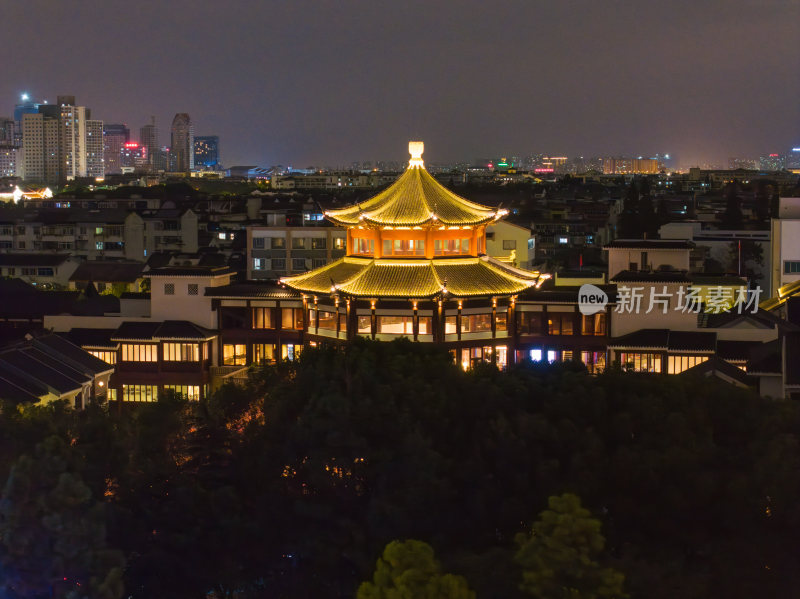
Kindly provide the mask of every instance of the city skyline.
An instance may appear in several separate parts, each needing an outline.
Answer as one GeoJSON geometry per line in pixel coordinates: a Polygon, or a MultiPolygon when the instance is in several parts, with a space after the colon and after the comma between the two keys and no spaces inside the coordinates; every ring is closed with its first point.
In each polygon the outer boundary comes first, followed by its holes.
{"type": "Polygon", "coordinates": [[[12,46],[35,36],[39,43],[26,46],[26,60],[10,64],[0,85],[0,97],[17,99],[22,92],[41,94],[74,93],[106,123],[126,123],[135,131],[155,114],[161,131],[166,131],[175,112],[187,112],[198,125],[198,134],[214,134],[226,141],[226,164],[321,164],[369,159],[403,160],[397,150],[407,138],[426,139],[433,162],[471,160],[478,156],[541,149],[568,155],[635,155],[668,150],[687,162],[725,162],[733,156],[785,151],[800,144],[800,117],[797,44],[798,4],[786,1],[758,2],[741,0],[694,5],[680,1],[626,8],[624,13],[586,1],[544,6],[510,2],[498,7],[472,2],[434,6],[426,4],[379,5],[297,3],[267,6],[243,2],[221,9],[209,4],[136,2],[136,28],[125,19],[133,5],[119,2],[73,8],[47,2],[12,3],[7,12],[12,46]],[[62,26],[70,23],[94,34],[63,39],[62,26]],[[48,59],[58,48],[72,56],[69,70],[48,59]],[[744,29],[736,19],[741,12],[754,13],[744,29]]]}

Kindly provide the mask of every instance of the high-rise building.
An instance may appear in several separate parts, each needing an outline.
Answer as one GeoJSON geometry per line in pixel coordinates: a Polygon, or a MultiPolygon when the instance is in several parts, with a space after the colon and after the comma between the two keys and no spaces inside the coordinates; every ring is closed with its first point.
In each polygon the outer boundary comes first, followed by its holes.
{"type": "Polygon", "coordinates": [[[50,112],[22,113],[22,147],[23,157],[18,168],[18,173],[23,179],[40,183],[58,184],[61,172],[60,165],[59,120],[58,115],[50,112]]]}
{"type": "Polygon", "coordinates": [[[50,184],[62,184],[77,177],[103,177],[103,150],[102,121],[91,119],[90,110],[82,106],[76,106],[74,96],[59,96],[57,105],[38,104],[38,113],[22,112],[22,142],[23,156],[20,174],[27,180],[50,184]]]}
{"type": "Polygon", "coordinates": [[[104,160],[104,169],[106,174],[117,174],[121,173],[121,169],[120,156],[124,145],[130,141],[130,131],[126,125],[122,124],[107,124],[103,126],[104,160]]]}
{"type": "Polygon", "coordinates": [[[193,126],[190,118],[187,113],[177,113],[173,119],[171,131],[171,151],[174,156],[176,172],[188,172],[194,170],[194,135],[193,126]]]}
{"type": "Polygon", "coordinates": [[[604,161],[604,174],[658,174],[658,161],[655,159],[631,158],[606,158],[604,161]]]}
{"type": "Polygon", "coordinates": [[[120,160],[121,172],[142,172],[148,170],[149,165],[152,164],[148,156],[146,147],[142,144],[135,142],[128,142],[122,145],[120,160]]]}
{"type": "Polygon", "coordinates": [[[6,117],[0,117],[0,177],[8,177],[15,176],[17,171],[18,151],[16,140],[16,125],[13,119],[6,117]]]}
{"type": "Polygon", "coordinates": [[[772,153],[765,156],[761,156],[759,160],[759,169],[763,171],[779,171],[785,169],[785,157],[776,153],[772,153]]]}
{"type": "Polygon", "coordinates": [[[104,164],[104,150],[103,127],[103,122],[99,120],[88,119],[86,123],[86,141],[85,145],[86,161],[86,176],[98,179],[103,179],[105,175],[104,164]]]}
{"type": "Polygon", "coordinates": [[[749,158],[731,157],[728,161],[728,166],[729,170],[745,169],[746,170],[757,170],[758,166],[758,162],[754,159],[749,158]]]}
{"type": "Polygon", "coordinates": [[[157,159],[159,149],[158,130],[155,123],[155,117],[151,116],[151,123],[140,128],[140,132],[139,143],[144,147],[146,152],[149,170],[154,171],[160,170],[157,159]]]}
{"type": "Polygon", "coordinates": [[[194,166],[198,169],[216,169],[220,166],[219,153],[219,136],[199,136],[194,139],[194,166]]]}

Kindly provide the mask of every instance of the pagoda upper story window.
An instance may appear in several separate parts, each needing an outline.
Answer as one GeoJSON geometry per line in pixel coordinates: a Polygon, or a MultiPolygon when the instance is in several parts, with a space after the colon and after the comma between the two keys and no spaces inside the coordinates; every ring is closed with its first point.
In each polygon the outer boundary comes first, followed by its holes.
{"type": "Polygon", "coordinates": [[[470,253],[470,238],[463,238],[461,239],[447,239],[435,240],[434,245],[434,255],[464,255],[470,253]]]}
{"type": "Polygon", "coordinates": [[[425,241],[421,239],[383,239],[383,255],[388,256],[392,255],[399,256],[425,256],[425,241]]]}
{"type": "Polygon", "coordinates": [[[374,239],[369,239],[354,237],[352,241],[353,245],[353,254],[374,255],[374,239]]]}

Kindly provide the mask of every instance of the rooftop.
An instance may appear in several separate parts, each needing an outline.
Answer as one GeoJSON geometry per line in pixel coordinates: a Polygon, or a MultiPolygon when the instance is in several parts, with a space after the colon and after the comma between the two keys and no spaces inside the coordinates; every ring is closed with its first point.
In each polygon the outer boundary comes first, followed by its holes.
{"type": "Polygon", "coordinates": [[[408,168],[390,187],[364,202],[339,209],[328,210],[324,213],[327,218],[337,224],[347,226],[369,225],[378,226],[454,226],[477,225],[491,222],[504,215],[505,211],[495,209],[468,201],[445,188],[425,169],[421,157],[423,149],[422,142],[410,142],[409,147],[412,156],[408,168]]]}

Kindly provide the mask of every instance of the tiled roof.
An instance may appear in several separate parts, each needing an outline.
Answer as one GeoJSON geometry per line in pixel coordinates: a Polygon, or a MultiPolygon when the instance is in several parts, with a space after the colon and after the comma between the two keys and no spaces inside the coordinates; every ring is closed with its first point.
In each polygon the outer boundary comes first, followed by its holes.
{"type": "Polygon", "coordinates": [[[634,239],[617,239],[605,245],[604,249],[649,249],[676,250],[693,249],[696,245],[692,242],[684,240],[656,240],[634,239]]]}
{"type": "Polygon", "coordinates": [[[710,332],[682,331],[671,331],[667,329],[643,329],[612,339],[609,343],[609,347],[621,349],[659,349],[672,352],[714,352],[716,345],[716,333],[710,332]]]}
{"type": "Polygon", "coordinates": [[[347,226],[352,226],[364,223],[382,226],[417,226],[425,224],[460,225],[474,225],[491,222],[500,216],[498,210],[471,202],[455,194],[444,187],[422,167],[410,167],[388,188],[362,203],[343,208],[325,211],[325,216],[335,223],[347,226]]]}
{"type": "Polygon", "coordinates": [[[51,356],[57,357],[63,361],[68,362],[77,369],[86,374],[95,375],[113,370],[113,366],[97,358],[59,335],[52,334],[33,339],[34,346],[51,356]]]}
{"type": "Polygon", "coordinates": [[[481,257],[406,260],[346,257],[305,274],[281,279],[284,284],[303,293],[330,294],[335,290],[356,297],[390,297],[419,298],[430,297],[446,291],[453,297],[492,295],[508,295],[518,293],[536,284],[539,279],[539,273],[514,269],[492,259],[481,257]]]}
{"type": "Polygon", "coordinates": [[[623,270],[611,278],[611,282],[618,283],[630,283],[634,282],[649,283],[690,283],[691,280],[685,271],[635,271],[623,270]]]}
{"type": "Polygon", "coordinates": [[[234,283],[229,285],[214,287],[206,287],[205,296],[209,297],[232,298],[268,298],[283,299],[298,298],[301,296],[297,292],[281,285],[276,281],[261,282],[257,281],[242,281],[244,282],[234,283]]]}
{"type": "Polygon", "coordinates": [[[166,276],[207,277],[212,277],[226,275],[232,275],[236,272],[226,266],[219,266],[215,267],[207,266],[168,266],[166,267],[156,268],[146,272],[145,276],[153,277],[166,276]]]}
{"type": "Polygon", "coordinates": [[[61,335],[75,345],[86,348],[109,349],[116,349],[119,343],[110,339],[116,333],[116,329],[101,329],[79,328],[73,328],[67,333],[61,335]]]}
{"type": "Polygon", "coordinates": [[[144,264],[137,262],[93,261],[87,261],[80,264],[70,277],[70,281],[120,282],[129,283],[135,282],[142,274],[144,264]]]}
{"type": "Polygon", "coordinates": [[[642,329],[617,338],[609,340],[609,348],[637,348],[660,349],[665,350],[668,348],[669,336],[669,330],[665,329],[642,329]]]}
{"type": "Polygon", "coordinates": [[[0,253],[0,266],[32,266],[58,266],[70,258],[69,254],[30,253],[29,253],[0,253]]]}
{"type": "Polygon", "coordinates": [[[147,341],[170,340],[204,340],[213,337],[216,333],[187,321],[169,320],[164,322],[132,321],[123,322],[111,337],[111,341],[147,341]]]}

